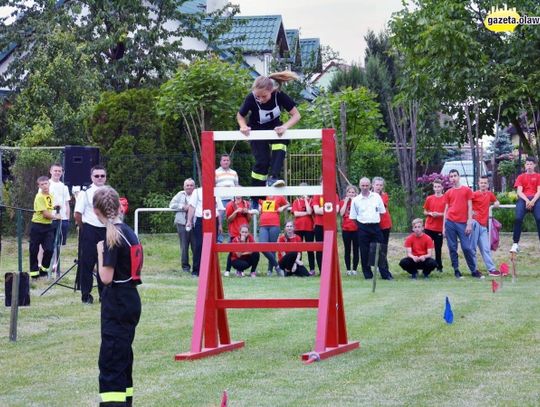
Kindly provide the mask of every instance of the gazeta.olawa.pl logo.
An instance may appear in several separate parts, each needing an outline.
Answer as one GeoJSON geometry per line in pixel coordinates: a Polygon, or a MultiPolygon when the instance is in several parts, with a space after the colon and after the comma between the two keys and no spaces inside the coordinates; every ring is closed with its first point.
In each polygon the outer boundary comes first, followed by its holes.
{"type": "Polygon", "coordinates": [[[492,7],[490,12],[484,20],[484,24],[487,29],[494,32],[513,32],[518,25],[540,25],[540,16],[533,17],[525,15],[521,17],[515,8],[507,8],[507,5],[504,5],[504,8],[492,7]]]}

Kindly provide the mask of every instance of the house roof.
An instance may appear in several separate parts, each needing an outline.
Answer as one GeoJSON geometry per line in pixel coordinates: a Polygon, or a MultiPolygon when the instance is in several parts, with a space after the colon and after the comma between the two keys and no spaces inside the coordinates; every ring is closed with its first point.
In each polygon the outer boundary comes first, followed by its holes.
{"type": "Polygon", "coordinates": [[[233,19],[233,27],[229,32],[221,36],[220,39],[226,41],[232,40],[232,42],[221,47],[226,48],[237,47],[242,49],[244,53],[274,52],[277,46],[281,54],[289,50],[282,21],[281,15],[267,15],[265,16],[235,16],[233,19]]]}
{"type": "Polygon", "coordinates": [[[205,0],[190,0],[186,2],[179,6],[179,10],[184,13],[189,14],[193,14],[201,12],[205,12],[206,10],[207,1],[205,0]]]}
{"type": "Polygon", "coordinates": [[[302,66],[307,68],[316,69],[321,65],[320,48],[320,38],[306,38],[304,39],[300,39],[300,43],[302,62],[302,66]]]}
{"type": "Polygon", "coordinates": [[[289,29],[285,31],[286,33],[289,49],[289,60],[294,67],[300,68],[302,64],[301,61],[300,44],[300,40],[299,36],[300,36],[299,30],[295,29],[289,29]]]}

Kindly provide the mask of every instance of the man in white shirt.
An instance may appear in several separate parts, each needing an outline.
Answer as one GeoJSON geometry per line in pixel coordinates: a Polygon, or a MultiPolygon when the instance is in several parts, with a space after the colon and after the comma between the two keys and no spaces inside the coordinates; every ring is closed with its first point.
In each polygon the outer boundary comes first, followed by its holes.
{"type": "MultiPolygon", "coordinates": [[[[370,264],[370,251],[372,244],[382,243],[383,239],[382,233],[379,225],[380,221],[380,215],[386,212],[382,199],[380,195],[370,190],[371,186],[371,181],[364,177],[359,181],[360,193],[352,200],[349,218],[357,221],[358,229],[358,237],[361,259],[362,269],[365,279],[372,279],[373,275],[370,264]]],[[[381,274],[382,279],[390,280],[394,278],[389,271],[379,270],[381,274]]]]}
{"type": "MultiPolygon", "coordinates": [[[[93,283],[93,272],[97,262],[97,242],[105,240],[106,231],[105,226],[99,220],[94,212],[93,201],[94,192],[106,184],[106,171],[104,167],[100,165],[96,165],[91,170],[91,177],[92,183],[88,189],[82,191],[78,194],[74,212],[75,221],[79,228],[79,261],[78,266],[82,299],[82,303],[93,304],[93,298],[91,294],[93,283]]],[[[98,292],[101,298],[101,293],[103,286],[99,277],[99,273],[96,274],[98,285],[98,292]]]]}
{"type": "MultiPolygon", "coordinates": [[[[203,193],[202,188],[196,188],[192,194],[189,201],[189,206],[186,225],[186,230],[191,230],[195,237],[195,242],[193,260],[192,276],[198,277],[200,265],[202,247],[203,231],[202,233],[203,205],[203,193]]],[[[216,197],[215,199],[216,203],[216,217],[217,229],[216,234],[222,233],[222,228],[221,215],[225,210],[221,201],[221,200],[216,197]]]]}
{"type": "Polygon", "coordinates": [[[61,229],[62,237],[61,245],[65,245],[68,233],[70,216],[71,215],[70,204],[71,197],[67,186],[60,180],[63,174],[63,166],[58,163],[53,163],[50,168],[50,179],[49,190],[53,197],[53,207],[59,207],[59,213],[61,216],[61,220],[54,220],[53,225],[54,229],[58,228],[58,222],[62,223],[61,229]]]}
{"type": "Polygon", "coordinates": [[[169,208],[177,211],[175,215],[175,224],[179,238],[182,270],[185,272],[191,272],[191,269],[189,261],[189,246],[191,246],[192,255],[194,253],[195,241],[195,237],[193,231],[187,231],[186,229],[187,215],[189,207],[189,200],[195,188],[195,181],[191,178],[189,178],[184,181],[184,189],[176,194],[172,199],[169,205],[169,208]]]}
{"type": "MultiPolygon", "coordinates": [[[[220,166],[215,171],[215,187],[234,187],[239,185],[239,180],[237,172],[230,167],[231,163],[230,156],[227,154],[222,154],[220,158],[220,166]]],[[[234,199],[234,196],[222,196],[221,201],[224,208],[226,208],[227,204],[234,199]]],[[[222,224],[223,224],[224,216],[224,212],[220,215],[222,224]]],[[[223,237],[221,235],[217,237],[219,242],[223,241],[223,237]]]]}

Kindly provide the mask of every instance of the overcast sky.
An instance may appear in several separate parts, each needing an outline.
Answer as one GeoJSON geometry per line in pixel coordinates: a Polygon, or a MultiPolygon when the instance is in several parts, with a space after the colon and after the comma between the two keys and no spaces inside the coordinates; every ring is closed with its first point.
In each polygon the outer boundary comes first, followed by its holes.
{"type": "Polygon", "coordinates": [[[282,16],[285,29],[300,29],[302,38],[319,37],[322,45],[330,45],[347,62],[363,62],[364,51],[366,44],[363,38],[369,29],[378,32],[384,29],[392,13],[401,9],[401,0],[272,0],[268,1],[254,0],[231,0],[231,3],[240,5],[241,15],[273,15],[278,14],[282,16]]]}

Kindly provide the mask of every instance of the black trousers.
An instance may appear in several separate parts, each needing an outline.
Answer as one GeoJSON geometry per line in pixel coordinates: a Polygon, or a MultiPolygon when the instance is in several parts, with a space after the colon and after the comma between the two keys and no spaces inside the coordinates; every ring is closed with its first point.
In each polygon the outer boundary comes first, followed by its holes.
{"type": "Polygon", "coordinates": [[[442,270],[443,269],[442,260],[442,253],[443,237],[442,232],[438,232],[431,230],[425,229],[424,231],[427,235],[431,237],[434,242],[435,252],[435,258],[438,270],[442,270]]]}
{"type": "Polygon", "coordinates": [[[193,257],[193,262],[192,275],[198,276],[200,267],[202,249],[203,239],[203,227],[202,223],[203,217],[196,217],[195,225],[194,223],[193,227],[192,232],[194,236],[193,257]]]}
{"type": "Polygon", "coordinates": [[[352,270],[356,271],[359,263],[359,254],[358,239],[358,235],[357,231],[342,231],[342,236],[344,247],[344,258],[347,271],[352,270]],[[352,253],[352,260],[353,260],[351,269],[351,251],[352,253]]]}
{"type": "MultiPolygon", "coordinates": [[[[366,224],[357,222],[358,230],[358,238],[362,269],[365,279],[369,279],[373,278],[373,274],[371,268],[374,264],[375,258],[376,244],[378,243],[383,244],[383,235],[378,223],[372,223],[366,224]]],[[[389,272],[379,268],[379,270],[382,279],[391,279],[392,277],[389,272]]]]}
{"type": "MultiPolygon", "coordinates": [[[[255,159],[255,162],[252,168],[252,172],[262,177],[268,175],[275,178],[279,178],[283,165],[286,154],[286,149],[280,148],[276,149],[277,145],[289,145],[289,140],[258,140],[250,142],[252,153],[255,159]]],[[[252,186],[265,186],[265,180],[252,177],[252,186]]]]}
{"type": "Polygon", "coordinates": [[[51,224],[41,224],[32,222],[30,230],[29,255],[30,269],[30,276],[35,277],[39,276],[38,256],[40,244],[43,248],[44,252],[42,262],[43,267],[48,268],[50,264],[54,247],[54,236],[55,230],[51,224]]]}
{"type": "Polygon", "coordinates": [[[427,258],[426,260],[419,262],[415,262],[411,257],[406,257],[401,260],[399,264],[402,269],[413,275],[417,274],[419,270],[423,270],[423,275],[427,276],[436,268],[437,264],[435,260],[431,258],[427,258]]]}
{"type": "Polygon", "coordinates": [[[252,273],[256,271],[259,262],[260,256],[260,252],[252,252],[249,257],[244,257],[235,259],[230,262],[233,268],[241,272],[251,267],[251,271],[252,273]]]}
{"type": "MultiPolygon", "coordinates": [[[[302,241],[309,242],[313,242],[315,238],[315,236],[314,231],[296,231],[294,232],[304,240],[302,241]]],[[[309,268],[311,270],[315,270],[315,253],[311,251],[310,251],[308,252],[307,252],[309,268]]]]}
{"type": "Polygon", "coordinates": [[[287,277],[291,276],[306,277],[310,276],[308,270],[303,266],[297,265],[296,269],[293,273],[292,270],[294,265],[299,252],[287,252],[282,258],[279,262],[279,266],[284,270],[287,277]]]}
{"type": "MultiPolygon", "coordinates": [[[[324,230],[322,225],[315,225],[314,228],[314,233],[315,241],[318,242],[322,242],[324,238],[324,230]]],[[[319,270],[319,273],[322,273],[322,268],[321,270],[322,264],[322,251],[317,251],[316,254],[316,259],[319,270]]]]}
{"type": "Polygon", "coordinates": [[[387,257],[389,238],[391,228],[387,229],[381,229],[383,239],[380,246],[378,265],[381,276],[384,275],[391,275],[388,264],[387,257]]]}
{"type": "Polygon", "coordinates": [[[131,406],[133,394],[133,382],[132,377],[133,357],[132,344],[134,339],[136,327],[139,321],[141,313],[141,302],[137,289],[128,283],[119,285],[112,285],[105,287],[102,294],[101,313],[101,344],[98,363],[99,367],[99,390],[101,398],[100,406],[131,406]]]}
{"type": "MultiPolygon", "coordinates": [[[[98,261],[96,244],[100,241],[106,240],[106,231],[105,227],[97,227],[83,222],[79,235],[80,244],[79,247],[79,265],[81,292],[83,301],[87,299],[92,290],[93,282],[93,272],[98,261]]],[[[103,286],[98,272],[96,275],[98,286],[98,291],[100,298],[102,292],[103,286]]]]}

